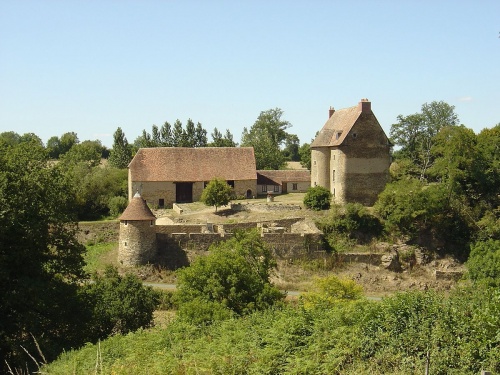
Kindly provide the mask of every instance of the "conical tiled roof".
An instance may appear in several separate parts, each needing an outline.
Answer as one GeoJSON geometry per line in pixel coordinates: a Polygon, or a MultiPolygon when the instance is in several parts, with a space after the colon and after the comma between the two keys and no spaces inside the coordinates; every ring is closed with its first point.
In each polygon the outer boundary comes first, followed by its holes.
{"type": "Polygon", "coordinates": [[[138,221],[142,220],[146,221],[147,220],[156,220],[156,218],[147,205],[145,200],[141,197],[139,193],[136,193],[125,210],[119,218],[120,221],[127,220],[134,220],[138,221]]]}

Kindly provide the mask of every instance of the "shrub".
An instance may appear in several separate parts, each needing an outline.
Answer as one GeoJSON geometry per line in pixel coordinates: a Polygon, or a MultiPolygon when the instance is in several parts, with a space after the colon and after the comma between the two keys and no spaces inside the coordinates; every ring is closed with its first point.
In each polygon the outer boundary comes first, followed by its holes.
{"type": "Polygon", "coordinates": [[[303,200],[304,205],[308,208],[316,211],[329,209],[330,207],[332,195],[329,190],[321,186],[316,186],[308,189],[304,197],[304,202],[303,200]]]}
{"type": "Polygon", "coordinates": [[[93,275],[93,282],[85,286],[82,292],[84,297],[93,308],[93,316],[89,328],[89,337],[91,341],[105,338],[111,334],[120,333],[124,334],[142,328],[150,327],[153,322],[153,313],[158,303],[158,294],[150,287],[144,286],[137,276],[130,274],[123,276],[119,275],[117,269],[109,265],[105,271],[103,276],[93,275]]]}
{"type": "Polygon", "coordinates": [[[188,267],[178,271],[178,286],[177,299],[179,306],[179,316],[200,320],[199,316],[205,316],[209,323],[215,317],[227,317],[225,309],[238,315],[243,315],[272,306],[284,298],[284,294],[271,284],[269,279],[271,271],[276,265],[269,250],[262,241],[258,232],[254,230],[250,232],[236,232],[233,239],[210,246],[209,255],[198,258],[188,267]],[[206,313],[210,306],[215,309],[216,304],[220,305],[214,314],[206,313]]]}
{"type": "Polygon", "coordinates": [[[322,230],[325,235],[327,241],[330,248],[337,252],[341,252],[349,249],[357,243],[367,243],[374,238],[382,234],[383,226],[378,218],[370,214],[364,206],[358,203],[349,203],[344,206],[334,205],[329,216],[316,222],[317,227],[322,230]]]}
{"type": "Polygon", "coordinates": [[[500,240],[496,240],[490,239],[491,240],[477,242],[471,246],[471,251],[470,256],[467,262],[468,271],[470,279],[475,282],[483,282],[490,286],[496,287],[500,286],[500,240]]]}
{"type": "Polygon", "coordinates": [[[114,217],[118,216],[124,211],[128,204],[128,199],[122,196],[115,196],[109,200],[108,206],[110,211],[110,215],[114,217]]]}
{"type": "Polygon", "coordinates": [[[363,296],[363,290],[361,286],[351,279],[340,278],[334,275],[328,276],[328,277],[316,279],[313,284],[313,290],[301,297],[303,303],[306,308],[311,307],[316,307],[327,308],[332,307],[336,304],[349,301],[361,299],[363,296]]]}

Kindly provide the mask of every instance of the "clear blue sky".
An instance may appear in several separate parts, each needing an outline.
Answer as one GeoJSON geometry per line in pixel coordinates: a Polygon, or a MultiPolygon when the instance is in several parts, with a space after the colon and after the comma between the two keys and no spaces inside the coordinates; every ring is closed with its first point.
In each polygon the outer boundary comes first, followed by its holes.
{"type": "Polygon", "coordinates": [[[81,141],[99,139],[109,148],[112,144],[112,134],[120,126],[131,143],[146,129],[179,119],[185,124],[188,118],[201,123],[209,133],[216,127],[221,131],[230,130],[238,142],[244,126],[250,128],[261,111],[277,107],[284,111],[284,118],[294,125],[288,131],[298,135],[302,143],[310,141],[326,121],[329,105],[338,109],[356,105],[361,98],[368,98],[379,121],[387,133],[399,114],[408,115],[419,111],[423,103],[441,100],[453,105],[462,123],[477,132],[500,123],[500,0],[493,0],[289,1],[226,1],[28,0],[0,0],[0,131],[33,132],[45,141],[73,130],[81,141]]]}

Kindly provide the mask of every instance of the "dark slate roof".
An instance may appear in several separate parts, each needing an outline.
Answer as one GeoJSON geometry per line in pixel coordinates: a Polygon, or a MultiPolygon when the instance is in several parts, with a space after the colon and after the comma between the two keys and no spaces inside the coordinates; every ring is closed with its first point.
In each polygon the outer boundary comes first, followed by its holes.
{"type": "Polygon", "coordinates": [[[336,110],[333,114],[327,121],[312,143],[310,147],[320,147],[337,146],[341,145],[347,135],[361,114],[361,111],[358,105],[352,107],[336,110]],[[341,133],[338,138],[337,137],[337,133],[341,133]]]}
{"type": "Polygon", "coordinates": [[[160,147],[158,148],[140,148],[129,165],[132,181],[164,181],[185,182],[208,181],[216,177],[228,180],[256,180],[256,165],[253,147],[211,147],[195,148],[173,147],[160,147]]]}
{"type": "Polygon", "coordinates": [[[147,205],[145,200],[141,197],[139,193],[136,193],[125,210],[119,218],[120,221],[128,220],[135,221],[143,221],[156,220],[156,218],[147,205]]]}
{"type": "Polygon", "coordinates": [[[262,185],[280,185],[285,182],[310,182],[310,170],[257,170],[257,184],[262,185]]]}

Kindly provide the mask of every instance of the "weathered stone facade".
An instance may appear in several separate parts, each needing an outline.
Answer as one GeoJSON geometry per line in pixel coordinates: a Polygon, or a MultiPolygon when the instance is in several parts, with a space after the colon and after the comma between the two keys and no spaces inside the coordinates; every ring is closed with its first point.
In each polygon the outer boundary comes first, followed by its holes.
{"type": "Polygon", "coordinates": [[[364,98],[357,106],[337,111],[330,110],[330,117],[321,131],[311,145],[311,186],[323,186],[331,191],[337,203],[357,202],[367,205],[373,205],[389,178],[390,155],[391,144],[371,109],[371,103],[364,98]]]}
{"type": "Polygon", "coordinates": [[[146,264],[154,258],[157,252],[156,234],[154,222],[148,221],[139,221],[120,221],[120,227],[119,244],[118,261],[125,266],[131,266],[143,264],[146,264]]]}

